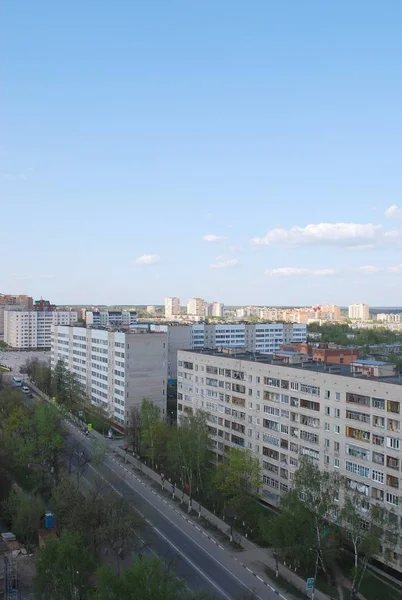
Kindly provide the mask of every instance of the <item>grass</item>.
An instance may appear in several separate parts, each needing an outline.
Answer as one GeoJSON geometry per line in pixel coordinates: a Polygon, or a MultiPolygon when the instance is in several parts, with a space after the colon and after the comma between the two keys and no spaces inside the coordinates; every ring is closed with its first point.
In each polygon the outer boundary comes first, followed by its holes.
{"type": "MultiPolygon", "coordinates": [[[[359,592],[368,600],[377,600],[381,599],[388,600],[402,600],[402,587],[398,590],[397,585],[387,581],[385,575],[383,576],[375,574],[369,570],[366,570],[359,592]]],[[[350,579],[350,573],[353,562],[353,557],[350,555],[344,552],[338,560],[338,564],[342,570],[343,574],[350,579]]],[[[344,596],[345,599],[349,599],[350,595],[349,589],[344,596]]]]}
{"type": "Polygon", "coordinates": [[[304,593],[287,580],[283,578],[280,574],[276,577],[275,571],[269,567],[265,565],[265,572],[268,578],[273,582],[276,587],[280,588],[281,591],[286,592],[292,595],[292,597],[297,599],[304,600],[308,597],[306,593],[304,593]]]}

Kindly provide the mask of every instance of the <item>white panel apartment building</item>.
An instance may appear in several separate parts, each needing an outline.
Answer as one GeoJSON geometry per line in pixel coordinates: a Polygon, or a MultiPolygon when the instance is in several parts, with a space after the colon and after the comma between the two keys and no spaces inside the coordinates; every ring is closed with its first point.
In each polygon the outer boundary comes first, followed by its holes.
{"type": "Polygon", "coordinates": [[[180,299],[177,297],[167,297],[169,298],[165,298],[165,318],[167,319],[171,319],[181,315],[181,310],[180,299]]]}
{"type": "Polygon", "coordinates": [[[19,311],[10,310],[4,312],[4,340],[10,347],[23,349],[50,348],[51,342],[52,327],[55,325],[71,325],[77,322],[79,314],[75,311],[38,311],[34,310],[26,311],[19,311]]]}
{"type": "Polygon", "coordinates": [[[348,306],[348,315],[349,319],[366,321],[370,319],[369,309],[369,305],[365,304],[353,304],[348,306]]]}
{"type": "Polygon", "coordinates": [[[85,316],[85,321],[88,326],[99,326],[103,327],[112,326],[119,326],[134,327],[137,323],[137,311],[86,311],[85,316]]]}
{"type": "Polygon", "coordinates": [[[192,342],[191,347],[195,349],[200,348],[214,348],[223,347],[244,348],[251,352],[272,353],[278,351],[280,344],[298,343],[306,341],[307,337],[307,326],[303,324],[271,323],[235,324],[226,323],[224,324],[194,324],[192,327],[192,342]]]}
{"type": "MultiPolygon", "coordinates": [[[[357,361],[351,368],[313,364],[308,367],[271,364],[266,356],[254,359],[252,354],[232,352],[232,356],[222,351],[178,351],[178,419],[200,409],[208,412],[209,430],[218,453],[231,446],[249,448],[260,460],[263,476],[262,498],[277,507],[280,495],[289,490],[301,456],[309,456],[320,469],[337,470],[348,479],[350,485],[367,497],[367,502],[376,502],[396,512],[402,525],[402,501],[401,382],[395,377],[389,376],[391,364],[372,361],[357,361]]],[[[399,548],[394,567],[402,571],[402,549],[399,548]]]]}
{"type": "Polygon", "coordinates": [[[192,325],[146,324],[139,324],[138,327],[167,333],[168,337],[168,379],[177,379],[177,352],[181,349],[194,349],[228,347],[243,348],[253,352],[270,353],[278,351],[280,344],[305,342],[307,335],[306,325],[273,323],[269,324],[196,324],[192,325]]]}
{"type": "Polygon", "coordinates": [[[160,407],[162,416],[166,414],[167,354],[167,335],[163,333],[149,333],[141,331],[127,333],[116,331],[90,328],[54,326],[53,331],[51,353],[51,364],[53,369],[59,360],[63,360],[67,368],[76,374],[93,403],[104,409],[117,422],[123,425],[127,422],[130,409],[134,406],[140,406],[143,399],[147,398],[160,407]]]}

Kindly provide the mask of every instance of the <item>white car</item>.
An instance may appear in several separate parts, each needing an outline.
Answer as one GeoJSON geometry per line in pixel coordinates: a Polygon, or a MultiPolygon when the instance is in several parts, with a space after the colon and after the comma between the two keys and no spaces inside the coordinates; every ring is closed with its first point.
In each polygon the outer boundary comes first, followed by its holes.
{"type": "Polygon", "coordinates": [[[27,386],[23,386],[22,388],[22,392],[25,393],[30,393],[30,389],[27,386]]]}

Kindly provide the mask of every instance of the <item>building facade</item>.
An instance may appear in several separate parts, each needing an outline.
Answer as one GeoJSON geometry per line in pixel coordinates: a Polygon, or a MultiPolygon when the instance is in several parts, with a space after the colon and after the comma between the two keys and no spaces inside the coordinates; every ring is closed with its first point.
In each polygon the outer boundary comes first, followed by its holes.
{"type": "Polygon", "coordinates": [[[187,306],[187,314],[190,315],[200,317],[205,317],[206,311],[206,301],[200,298],[192,298],[188,301],[187,306]]]}
{"type": "Polygon", "coordinates": [[[24,349],[51,348],[51,341],[52,327],[55,325],[71,325],[77,322],[78,316],[77,311],[48,311],[32,310],[28,311],[22,310],[6,310],[4,313],[4,340],[11,348],[24,349]]]}
{"type": "Polygon", "coordinates": [[[365,304],[353,304],[348,306],[348,315],[349,319],[366,321],[370,319],[369,309],[369,305],[365,304]]]}
{"type": "MultiPolygon", "coordinates": [[[[347,367],[321,365],[295,366],[274,363],[263,357],[231,350],[224,351],[178,351],[178,420],[201,409],[207,412],[209,429],[217,454],[232,446],[247,448],[260,460],[263,476],[262,497],[267,503],[277,506],[281,495],[289,490],[301,456],[307,456],[322,470],[327,469],[336,471],[345,477],[351,488],[358,490],[368,501],[394,510],[402,527],[402,499],[401,382],[389,370],[389,363],[358,361],[347,367]]],[[[402,572],[402,549],[398,548],[393,566],[402,572]]]]}
{"type": "Polygon", "coordinates": [[[224,304],[219,302],[212,302],[207,305],[207,316],[215,317],[220,318],[224,316],[224,304]]]}
{"type": "Polygon", "coordinates": [[[163,333],[152,333],[140,331],[127,333],[112,330],[78,327],[54,326],[52,334],[51,355],[51,364],[53,369],[59,360],[63,361],[67,369],[75,374],[93,403],[107,412],[109,416],[122,426],[126,425],[131,407],[141,405],[143,399],[147,398],[160,408],[162,417],[166,415],[167,355],[167,335],[163,333]]]}
{"type": "Polygon", "coordinates": [[[168,319],[173,319],[176,317],[180,316],[181,312],[180,299],[176,297],[167,297],[169,298],[165,298],[165,318],[168,319]]]}
{"type": "Polygon", "coordinates": [[[96,327],[106,327],[110,326],[115,327],[134,327],[137,323],[137,311],[86,311],[85,315],[86,325],[96,327]]]}
{"type": "Polygon", "coordinates": [[[195,349],[200,348],[216,348],[223,347],[244,348],[251,352],[272,353],[278,351],[281,344],[299,343],[307,341],[307,328],[305,324],[269,323],[237,323],[233,324],[227,323],[223,324],[194,324],[192,327],[192,342],[191,347],[195,349]]]}

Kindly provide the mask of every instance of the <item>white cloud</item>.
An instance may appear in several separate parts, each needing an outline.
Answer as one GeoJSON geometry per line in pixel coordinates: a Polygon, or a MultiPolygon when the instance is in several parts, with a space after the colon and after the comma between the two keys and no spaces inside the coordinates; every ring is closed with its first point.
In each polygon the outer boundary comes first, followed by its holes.
{"type": "Polygon", "coordinates": [[[227,260],[225,256],[218,256],[213,264],[210,265],[210,268],[215,269],[225,268],[229,268],[237,266],[239,264],[239,260],[237,259],[228,259],[227,260]]]}
{"type": "Polygon", "coordinates": [[[211,234],[205,234],[202,238],[203,241],[208,242],[219,242],[224,241],[228,238],[226,237],[221,235],[211,234]]]}
{"type": "Polygon", "coordinates": [[[232,252],[242,252],[242,247],[237,245],[230,245],[232,246],[228,246],[228,250],[232,252]]]}
{"type": "Polygon", "coordinates": [[[399,264],[399,265],[388,267],[387,271],[391,273],[402,273],[402,264],[399,264]]]}
{"type": "Polygon", "coordinates": [[[366,274],[374,274],[380,272],[382,269],[373,265],[367,265],[363,266],[357,267],[353,270],[366,274]]]}
{"type": "Polygon", "coordinates": [[[135,259],[134,260],[134,264],[141,265],[153,265],[158,263],[161,261],[161,257],[157,255],[149,254],[145,254],[141,256],[140,256],[135,259]]]}
{"type": "Polygon", "coordinates": [[[320,223],[316,224],[309,224],[304,227],[294,226],[289,229],[279,228],[270,229],[265,236],[261,238],[252,238],[251,243],[255,245],[285,245],[289,246],[310,245],[332,245],[361,246],[363,241],[376,241],[381,232],[382,226],[370,223],[365,224],[353,223],[320,223]]]}
{"type": "Polygon", "coordinates": [[[392,219],[398,219],[402,217],[402,210],[398,205],[394,204],[392,204],[385,210],[384,214],[387,218],[392,219]]]}
{"type": "Polygon", "coordinates": [[[333,269],[311,269],[305,268],[287,267],[283,267],[265,271],[265,275],[281,277],[300,276],[304,275],[307,276],[328,276],[333,275],[337,272],[333,269]]]}

